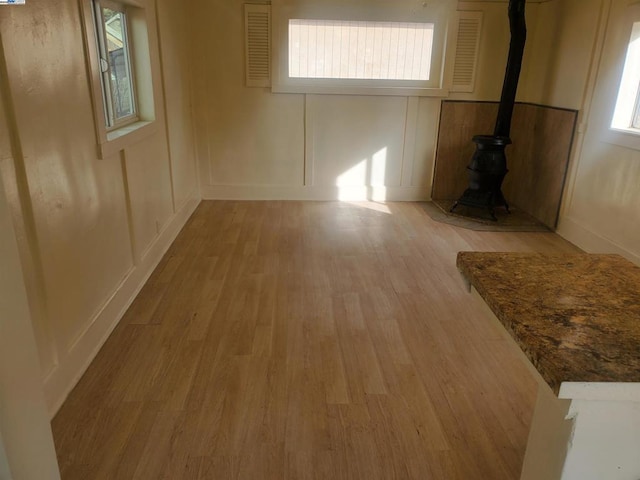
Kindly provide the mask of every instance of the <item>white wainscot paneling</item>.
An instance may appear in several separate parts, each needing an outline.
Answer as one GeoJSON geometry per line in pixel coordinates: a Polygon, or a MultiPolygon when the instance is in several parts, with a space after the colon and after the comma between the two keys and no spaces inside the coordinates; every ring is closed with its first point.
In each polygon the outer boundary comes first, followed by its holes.
{"type": "Polygon", "coordinates": [[[318,187],[337,187],[340,199],[348,200],[366,197],[384,201],[386,187],[401,187],[407,114],[409,99],[402,97],[333,96],[312,96],[307,97],[307,119],[306,184],[318,187]]]}
{"type": "Polygon", "coordinates": [[[250,89],[234,86],[226,88],[222,93],[208,93],[212,97],[208,111],[209,125],[207,132],[210,153],[206,171],[202,172],[205,191],[207,186],[301,186],[303,181],[304,123],[304,110],[303,95],[273,95],[260,89],[250,89]]]}
{"type": "Polygon", "coordinates": [[[158,138],[153,138],[149,141],[138,143],[127,148],[124,154],[129,206],[131,214],[131,225],[133,240],[133,245],[136,261],[140,260],[156,239],[158,235],[172,215],[172,204],[171,181],[168,156],[162,141],[158,138]]]}
{"type": "MultiPolygon", "coordinates": [[[[417,111],[417,118],[415,126],[415,147],[413,150],[413,158],[410,182],[411,186],[423,188],[430,191],[432,186],[439,122],[441,102],[440,99],[428,98],[420,98],[417,111]]],[[[408,156],[408,145],[405,146],[405,160],[408,156]]],[[[406,132],[408,137],[410,132],[406,132]]]]}

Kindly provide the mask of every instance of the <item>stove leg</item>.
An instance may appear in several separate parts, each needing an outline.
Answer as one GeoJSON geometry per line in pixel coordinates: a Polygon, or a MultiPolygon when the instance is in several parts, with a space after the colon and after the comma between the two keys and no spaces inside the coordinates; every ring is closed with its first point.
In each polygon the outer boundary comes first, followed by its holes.
{"type": "Polygon", "coordinates": [[[491,218],[492,221],[496,221],[497,222],[498,220],[495,214],[494,208],[490,208],[489,211],[491,218]]]}
{"type": "Polygon", "coordinates": [[[452,206],[449,211],[451,213],[453,213],[455,209],[456,209],[458,205],[458,201],[456,201],[452,206]]]}
{"type": "Polygon", "coordinates": [[[511,214],[509,205],[505,199],[504,201],[504,205],[507,213],[510,214],[511,214]]]}

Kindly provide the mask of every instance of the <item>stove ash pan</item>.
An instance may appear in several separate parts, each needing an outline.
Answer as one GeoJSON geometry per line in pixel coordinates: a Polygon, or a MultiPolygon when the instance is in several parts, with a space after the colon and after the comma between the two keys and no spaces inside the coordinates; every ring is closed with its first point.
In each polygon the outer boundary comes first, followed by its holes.
{"type": "Polygon", "coordinates": [[[492,219],[497,221],[495,214],[495,207],[504,207],[509,213],[509,206],[505,199],[501,189],[504,178],[508,171],[505,152],[506,146],[512,143],[509,137],[490,135],[475,135],[472,140],[476,145],[476,150],[467,168],[469,187],[450,209],[452,213],[458,205],[488,209],[492,219]]]}

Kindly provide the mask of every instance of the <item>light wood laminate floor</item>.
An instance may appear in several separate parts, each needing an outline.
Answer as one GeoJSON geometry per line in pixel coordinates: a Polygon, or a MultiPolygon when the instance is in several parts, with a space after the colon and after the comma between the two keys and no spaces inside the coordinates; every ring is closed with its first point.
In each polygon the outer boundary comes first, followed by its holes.
{"type": "Polygon", "coordinates": [[[417,203],[257,202],[205,201],[200,205],[53,421],[52,425],[63,479],[252,479],[375,479],[512,480],[519,477],[537,384],[467,290],[454,264],[458,250],[572,252],[577,249],[552,233],[506,233],[474,232],[433,222],[417,203]]]}

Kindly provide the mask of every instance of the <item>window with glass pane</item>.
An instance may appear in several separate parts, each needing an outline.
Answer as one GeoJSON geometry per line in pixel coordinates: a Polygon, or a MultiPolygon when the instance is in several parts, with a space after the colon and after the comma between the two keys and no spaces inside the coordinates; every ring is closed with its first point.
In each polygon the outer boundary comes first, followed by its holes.
{"type": "Polygon", "coordinates": [[[289,19],[289,77],[294,78],[393,80],[426,81],[430,79],[434,32],[434,23],[426,23],[317,20],[301,19],[289,19]]]}
{"type": "Polygon", "coordinates": [[[101,67],[105,112],[105,116],[109,129],[137,120],[134,85],[130,59],[130,51],[127,32],[127,18],[123,7],[118,4],[104,1],[94,2],[97,27],[97,35],[101,67]]]}
{"type": "Polygon", "coordinates": [[[636,95],[635,103],[634,112],[631,123],[631,127],[635,129],[640,130],[640,83],[638,87],[638,92],[636,95]]]}

